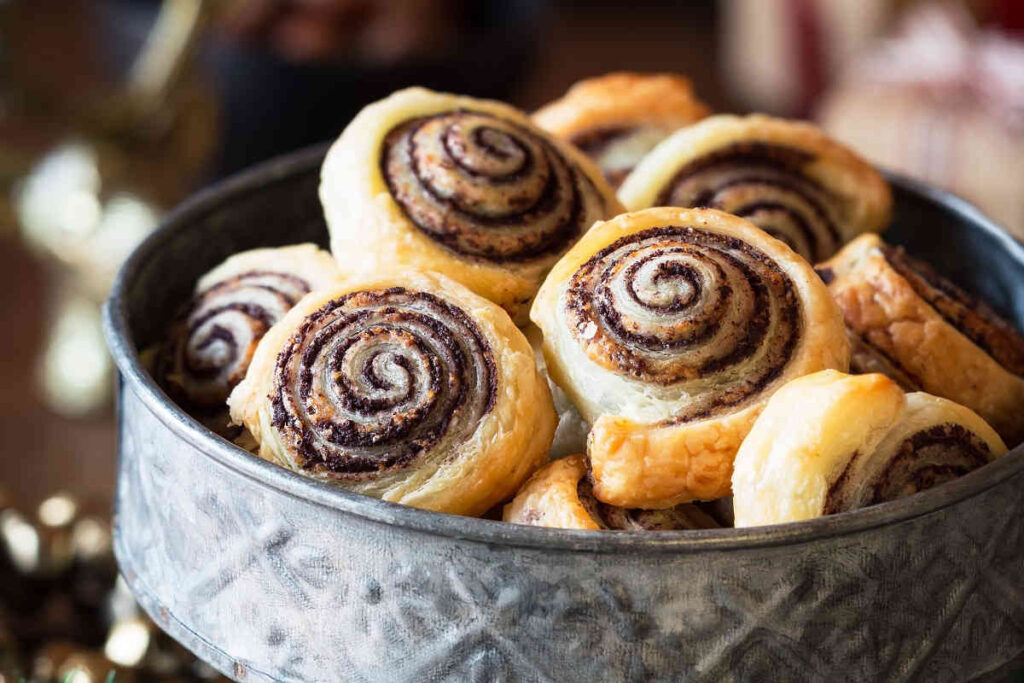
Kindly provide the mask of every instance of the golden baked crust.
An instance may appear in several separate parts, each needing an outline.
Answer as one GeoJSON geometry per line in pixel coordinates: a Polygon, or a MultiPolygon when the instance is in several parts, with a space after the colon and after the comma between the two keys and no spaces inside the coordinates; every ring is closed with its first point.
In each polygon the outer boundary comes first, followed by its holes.
{"type": "Polygon", "coordinates": [[[733,479],[735,526],[743,527],[803,520],[853,509],[902,497],[958,477],[1006,453],[1007,449],[995,431],[972,411],[951,401],[920,392],[905,394],[897,384],[881,374],[849,375],[833,371],[823,371],[793,380],[775,393],[743,443],[736,458],[733,479]]]}
{"type": "Polygon", "coordinates": [[[539,126],[560,137],[570,139],[578,133],[604,127],[639,124],[645,124],[675,129],[694,122],[708,115],[711,110],[696,97],[689,79],[676,74],[660,73],[614,72],[597,77],[582,80],[572,85],[563,97],[544,106],[533,114],[533,119],[539,126]]]}
{"type": "Polygon", "coordinates": [[[226,437],[235,436],[228,427],[225,402],[232,388],[243,379],[258,342],[270,327],[308,292],[331,284],[343,277],[343,273],[331,255],[311,243],[286,247],[257,249],[235,254],[199,279],[193,297],[172,325],[156,357],[155,376],[176,401],[210,428],[226,437]]]}
{"type": "Polygon", "coordinates": [[[531,347],[505,311],[440,274],[405,272],[358,278],[308,295],[262,339],[246,377],[228,398],[232,418],[248,428],[259,444],[260,457],[306,475],[361,493],[398,503],[450,513],[476,515],[509,498],[529,475],[546,460],[556,420],[547,386],[537,373],[531,347]]]}
{"type": "Polygon", "coordinates": [[[534,474],[520,490],[512,502],[504,506],[503,521],[518,524],[570,529],[601,530],[627,530],[642,531],[715,528],[719,526],[708,514],[692,504],[684,504],[664,510],[623,509],[603,504],[593,496],[591,484],[587,479],[586,457],[582,455],[573,455],[550,463],[534,474]]]}
{"type": "Polygon", "coordinates": [[[865,161],[811,124],[757,115],[745,116],[715,115],[677,132],[654,148],[638,165],[622,185],[618,195],[629,210],[668,205],[713,207],[745,217],[788,244],[812,263],[831,256],[843,244],[862,232],[880,232],[889,224],[891,209],[891,191],[882,176],[865,161]]]}
{"type": "Polygon", "coordinates": [[[547,131],[574,144],[594,159],[614,186],[618,185],[646,153],[672,132],[706,117],[710,112],[709,108],[695,96],[689,80],[676,74],[615,72],[577,82],[559,99],[544,106],[533,114],[534,122],[547,131]]]}
{"type": "Polygon", "coordinates": [[[969,407],[995,428],[1007,443],[1015,445],[1024,440],[1024,339],[1013,328],[984,305],[897,248],[889,247],[878,236],[866,235],[851,242],[833,258],[817,267],[841,309],[849,328],[918,388],[969,407]]]}
{"type": "Polygon", "coordinates": [[[710,209],[658,208],[622,215],[593,227],[553,268],[538,293],[530,315],[543,332],[543,349],[550,375],[592,426],[587,449],[598,500],[620,507],[664,508],[695,499],[711,500],[728,494],[734,453],[770,394],[789,379],[825,368],[848,368],[849,347],[839,310],[810,266],[783,244],[740,218],[710,209]]]}
{"type": "Polygon", "coordinates": [[[505,505],[502,518],[506,522],[527,525],[569,529],[600,530],[601,526],[589,514],[579,499],[577,490],[580,481],[587,474],[585,456],[573,455],[568,457],[552,461],[532,475],[522,487],[511,502],[505,505]]]}
{"type": "Polygon", "coordinates": [[[547,270],[593,222],[621,212],[620,205],[598,169],[580,151],[538,129],[526,115],[506,104],[410,88],[363,108],[330,149],[322,167],[320,193],[336,258],[352,271],[372,272],[395,267],[440,271],[506,309],[519,323],[525,322],[530,301],[547,270]]]}

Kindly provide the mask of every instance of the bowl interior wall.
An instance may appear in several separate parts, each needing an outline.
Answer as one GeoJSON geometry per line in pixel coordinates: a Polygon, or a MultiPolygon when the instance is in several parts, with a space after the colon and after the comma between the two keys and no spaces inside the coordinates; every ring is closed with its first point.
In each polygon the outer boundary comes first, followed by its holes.
{"type": "MultiPolygon", "coordinates": [[[[230,255],[247,249],[312,241],[326,247],[327,235],[317,193],[322,149],[260,167],[223,187],[209,190],[170,217],[173,229],[159,234],[144,246],[145,259],[136,259],[137,271],[128,275],[127,308],[129,324],[137,350],[158,342],[168,323],[167,310],[178,310],[188,297],[196,279],[230,255]]],[[[895,213],[893,224],[884,236],[888,241],[901,245],[1014,322],[1018,328],[1024,330],[1024,252],[1005,235],[976,228],[972,209],[952,210],[894,179],[895,213]]]]}

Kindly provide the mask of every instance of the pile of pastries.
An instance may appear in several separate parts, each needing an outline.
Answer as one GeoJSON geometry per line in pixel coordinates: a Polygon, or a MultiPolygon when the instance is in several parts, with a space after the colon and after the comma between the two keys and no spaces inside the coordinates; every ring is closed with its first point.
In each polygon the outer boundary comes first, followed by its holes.
{"type": "Polygon", "coordinates": [[[324,160],[319,191],[330,235],[330,253],[308,244],[236,254],[202,278],[156,354],[154,372],[171,397],[210,428],[280,466],[364,495],[451,514],[499,516],[509,523],[576,529],[688,529],[769,524],[808,519],[898,498],[951,480],[998,458],[1024,439],[1024,340],[1011,325],[928,267],[879,237],[891,219],[891,191],[882,176],[863,160],[810,124],[761,116],[712,115],[681,76],[616,73],[582,82],[531,116],[505,104],[411,88],[367,106],[345,129],[324,160]]]}

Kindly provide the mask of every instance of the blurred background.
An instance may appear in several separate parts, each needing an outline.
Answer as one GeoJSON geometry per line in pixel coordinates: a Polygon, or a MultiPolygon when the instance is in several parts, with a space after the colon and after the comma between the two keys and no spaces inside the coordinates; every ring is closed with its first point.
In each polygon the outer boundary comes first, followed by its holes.
{"type": "Polygon", "coordinates": [[[103,680],[112,665],[124,680],[205,680],[215,676],[153,631],[115,580],[109,549],[109,509],[114,479],[113,369],[104,349],[97,312],[120,262],[172,206],[197,188],[269,157],[335,137],[359,108],[407,84],[507,100],[529,111],[558,96],[575,80],[613,70],[676,71],[692,79],[697,94],[716,111],[760,111],[815,120],[878,164],[936,183],[972,200],[1019,237],[1024,235],[1024,2],[1017,0],[932,1],[886,0],[742,0],[591,2],[523,0],[0,0],[0,327],[0,641],[0,680],[103,680]]]}

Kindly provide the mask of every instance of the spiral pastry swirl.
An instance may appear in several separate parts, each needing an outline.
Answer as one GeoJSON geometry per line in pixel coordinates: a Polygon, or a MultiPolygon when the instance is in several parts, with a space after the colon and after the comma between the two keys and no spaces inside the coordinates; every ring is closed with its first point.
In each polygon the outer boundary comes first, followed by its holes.
{"type": "Polygon", "coordinates": [[[410,88],[366,108],[350,124],[328,154],[323,167],[320,192],[331,235],[332,249],[340,262],[368,272],[395,266],[442,272],[503,307],[523,323],[527,305],[547,270],[591,223],[620,211],[615,195],[596,169],[578,150],[547,135],[514,108],[498,103],[410,88]]]}
{"type": "Polygon", "coordinates": [[[1012,446],[1024,440],[1024,420],[1019,407],[1024,404],[1024,337],[986,305],[899,248],[887,245],[877,236],[865,235],[848,244],[832,259],[819,265],[818,271],[842,309],[850,332],[865,353],[856,354],[853,369],[858,373],[878,369],[902,384],[950,399],[976,411],[1012,446]]]}
{"type": "Polygon", "coordinates": [[[687,503],[661,510],[630,509],[606,505],[593,496],[592,484],[587,477],[586,460],[584,455],[574,455],[552,462],[537,472],[520,490],[513,501],[504,507],[503,521],[527,525],[574,529],[644,531],[708,529],[720,526],[712,517],[695,505],[687,503]]]}
{"type": "Polygon", "coordinates": [[[229,399],[233,418],[247,425],[260,444],[260,455],[296,471],[369,495],[445,511],[479,513],[507,494],[538,465],[552,439],[555,418],[546,384],[537,375],[528,343],[504,312],[440,275],[409,275],[348,284],[307,296],[261,343],[248,375],[229,399]]]}
{"type": "MultiPolygon", "coordinates": [[[[899,445],[890,448],[884,465],[869,482],[856,483],[853,478],[853,467],[848,465],[830,487],[823,508],[824,514],[832,514],[855,508],[894,500],[958,478],[984,465],[993,458],[992,447],[982,438],[957,422],[944,422],[916,430],[912,435],[900,435],[899,445]]],[[[911,405],[921,399],[913,395],[907,398],[911,405]]]]}
{"type": "Polygon", "coordinates": [[[559,99],[543,107],[532,115],[534,122],[552,134],[569,141],[595,161],[613,186],[617,188],[640,160],[655,146],[674,131],[708,116],[709,108],[695,96],[689,80],[677,74],[616,72],[577,82],[559,99]]]}
{"type": "Polygon", "coordinates": [[[249,271],[217,284],[197,295],[185,320],[183,332],[168,350],[180,373],[184,390],[196,404],[222,404],[231,388],[242,379],[259,339],[309,290],[309,285],[299,277],[283,273],[249,271]]]}
{"type": "Polygon", "coordinates": [[[413,224],[432,239],[461,254],[483,258],[495,262],[524,261],[563,251],[586,227],[585,195],[596,195],[592,182],[545,138],[516,123],[483,112],[454,111],[407,121],[394,129],[385,137],[380,165],[392,195],[413,224]]]}
{"type": "Polygon", "coordinates": [[[885,181],[870,166],[809,124],[759,117],[714,116],[667,139],[638,167],[620,194],[631,210],[653,205],[715,208],[746,218],[813,263],[831,256],[847,241],[862,232],[876,232],[884,228],[889,219],[891,196],[885,181]]]}
{"type": "Polygon", "coordinates": [[[691,404],[674,412],[670,422],[682,422],[705,417],[743,402],[779,376],[791,358],[804,322],[794,286],[783,270],[755,246],[729,236],[689,226],[665,226],[634,233],[618,240],[600,251],[575,272],[564,296],[566,321],[589,359],[606,369],[648,384],[668,386],[720,377],[729,380],[715,383],[714,393],[691,396],[691,404]],[[749,363],[752,356],[761,358],[754,370],[739,377],[734,370],[749,363]]]}
{"type": "Polygon", "coordinates": [[[994,430],[974,412],[954,402],[921,392],[907,394],[893,381],[881,374],[851,375],[825,370],[790,382],[772,397],[738,452],[733,479],[736,526],[750,526],[803,520],[894,500],[956,479],[1007,453],[1006,447],[994,430]]]}
{"type": "Polygon", "coordinates": [[[663,189],[657,200],[657,205],[688,206],[717,208],[750,220],[774,237],[781,240],[810,261],[817,261],[832,255],[842,243],[837,212],[830,194],[817,182],[802,175],[801,168],[812,159],[811,155],[795,149],[761,144],[737,144],[690,164],[678,172],[672,182],[663,189]]]}
{"type": "Polygon", "coordinates": [[[728,493],[732,456],[768,396],[787,379],[828,367],[848,367],[848,345],[839,312],[813,270],[797,255],[744,220],[718,211],[663,208],[628,214],[595,226],[551,272],[533,307],[532,316],[544,333],[544,352],[552,379],[561,386],[592,427],[587,445],[596,498],[616,507],[666,508],[687,500],[716,498],[728,493]]]}
{"type": "Polygon", "coordinates": [[[443,440],[464,442],[494,405],[496,388],[493,353],[473,322],[462,310],[431,294],[393,287],[386,289],[351,293],[333,300],[308,316],[277,357],[272,398],[273,424],[299,467],[340,476],[382,473],[405,466],[443,440]]]}
{"type": "Polygon", "coordinates": [[[272,325],[282,318],[312,287],[325,285],[341,276],[332,256],[310,244],[276,249],[259,249],[234,255],[201,279],[194,296],[172,326],[159,355],[159,376],[167,389],[182,405],[204,420],[207,416],[217,431],[227,427],[224,420],[225,402],[232,388],[244,378],[256,346],[272,325]]]}

